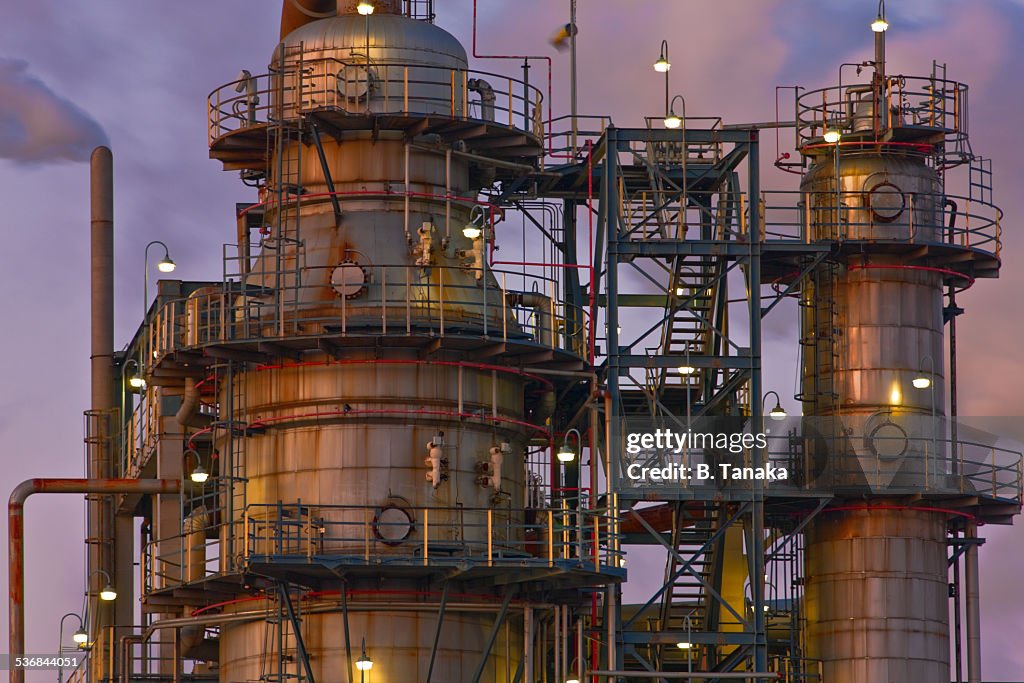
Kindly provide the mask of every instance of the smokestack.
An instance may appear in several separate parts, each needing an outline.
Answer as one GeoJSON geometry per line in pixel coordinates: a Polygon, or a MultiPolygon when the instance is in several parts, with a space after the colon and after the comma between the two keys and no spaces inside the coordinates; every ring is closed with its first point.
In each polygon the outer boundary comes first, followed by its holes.
{"type": "MultiPolygon", "coordinates": [[[[91,158],[91,408],[89,420],[87,476],[92,480],[112,477],[109,438],[110,412],[115,406],[113,350],[114,346],[113,294],[113,174],[111,149],[101,146],[93,150],[91,158]]],[[[96,570],[102,570],[112,574],[113,517],[109,497],[95,496],[88,498],[88,568],[90,576],[87,588],[92,596],[96,596],[103,585],[104,576],[96,570]]],[[[94,634],[105,625],[98,622],[106,612],[98,611],[90,624],[94,634]]]]}

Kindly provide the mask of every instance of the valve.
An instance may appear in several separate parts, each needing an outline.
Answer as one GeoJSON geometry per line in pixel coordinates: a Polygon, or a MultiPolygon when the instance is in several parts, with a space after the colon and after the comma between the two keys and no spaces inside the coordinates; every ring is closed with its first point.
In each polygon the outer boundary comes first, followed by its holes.
{"type": "Polygon", "coordinates": [[[500,493],[502,481],[502,467],[505,455],[511,452],[511,448],[509,442],[503,442],[502,444],[491,447],[489,453],[489,460],[478,462],[476,468],[478,472],[482,474],[476,481],[480,485],[485,488],[492,488],[496,493],[500,493]]]}
{"type": "Polygon", "coordinates": [[[417,257],[415,263],[418,267],[429,267],[433,263],[434,241],[434,227],[432,223],[425,221],[417,231],[419,241],[413,248],[413,254],[417,257]]]}
{"type": "Polygon", "coordinates": [[[447,459],[443,457],[443,433],[441,433],[431,439],[426,445],[428,454],[424,461],[424,465],[430,469],[425,474],[425,479],[432,484],[433,488],[437,489],[443,481],[447,481],[449,477],[448,472],[449,463],[447,459]]]}

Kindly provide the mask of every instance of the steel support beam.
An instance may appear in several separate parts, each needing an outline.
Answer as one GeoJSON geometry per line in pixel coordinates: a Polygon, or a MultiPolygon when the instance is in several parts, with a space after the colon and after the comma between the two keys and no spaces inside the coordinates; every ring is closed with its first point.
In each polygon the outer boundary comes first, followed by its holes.
{"type": "Polygon", "coordinates": [[[315,683],[315,680],[301,630],[301,624],[294,610],[288,590],[288,582],[279,582],[278,585],[279,596],[284,607],[293,631],[297,653],[307,677],[308,683],[315,683]]]}
{"type": "Polygon", "coordinates": [[[439,608],[437,622],[432,646],[430,659],[427,673],[425,683],[431,683],[432,675],[436,659],[437,650],[442,630],[449,592],[450,582],[445,580],[439,608]]]}
{"type": "Polygon", "coordinates": [[[481,655],[472,679],[472,683],[480,683],[481,678],[498,633],[507,615],[509,606],[516,591],[510,590],[506,593],[501,607],[497,615],[481,655]]]}

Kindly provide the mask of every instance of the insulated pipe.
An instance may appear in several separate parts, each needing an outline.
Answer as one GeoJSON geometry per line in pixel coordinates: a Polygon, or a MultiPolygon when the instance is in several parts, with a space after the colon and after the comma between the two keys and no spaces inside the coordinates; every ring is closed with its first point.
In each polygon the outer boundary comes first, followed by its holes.
{"type": "Polygon", "coordinates": [[[526,307],[534,310],[536,317],[536,329],[535,336],[538,342],[545,348],[553,348],[553,334],[552,303],[550,297],[536,292],[509,292],[507,296],[509,305],[526,307]]]}
{"type": "Polygon", "coordinates": [[[175,416],[177,423],[183,427],[204,427],[208,426],[211,420],[207,417],[199,414],[198,412],[200,401],[199,391],[196,386],[194,378],[186,376],[182,402],[175,416]]]}
{"type": "MultiPolygon", "coordinates": [[[[176,480],[88,479],[37,478],[24,481],[13,490],[10,496],[8,509],[9,525],[8,551],[9,557],[9,650],[11,658],[25,655],[25,637],[24,622],[25,604],[24,581],[24,505],[29,496],[38,493],[91,494],[107,495],[132,493],[139,494],[172,494],[180,492],[180,482],[176,480]]],[[[26,670],[12,667],[9,672],[9,683],[24,683],[26,670]]],[[[129,599],[126,594],[122,599],[129,599]]]]}
{"type": "MultiPolygon", "coordinates": [[[[112,151],[102,146],[94,149],[90,161],[90,227],[91,345],[90,354],[92,433],[89,441],[86,475],[92,479],[110,478],[113,474],[110,449],[106,438],[106,417],[118,404],[115,391],[113,354],[114,342],[113,229],[113,182],[112,151]]],[[[88,576],[86,589],[88,594],[95,595],[102,586],[102,569],[117,583],[123,581],[113,565],[114,521],[110,502],[104,499],[89,499],[87,507],[87,533],[88,541],[87,564],[88,576]]],[[[106,625],[94,619],[92,626],[94,631],[106,625]]]]}

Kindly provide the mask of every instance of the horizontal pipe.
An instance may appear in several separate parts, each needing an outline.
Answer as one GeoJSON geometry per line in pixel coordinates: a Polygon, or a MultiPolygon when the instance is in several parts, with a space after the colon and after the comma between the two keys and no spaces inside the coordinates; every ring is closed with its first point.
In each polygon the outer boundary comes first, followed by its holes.
{"type": "MultiPolygon", "coordinates": [[[[147,480],[123,479],[87,479],[37,478],[23,481],[10,494],[8,509],[9,527],[9,644],[11,657],[25,656],[24,533],[24,504],[30,496],[39,493],[64,494],[171,494],[180,492],[180,482],[176,480],[157,479],[147,480]]],[[[10,683],[25,683],[25,670],[11,666],[9,673],[10,683]]]]}

